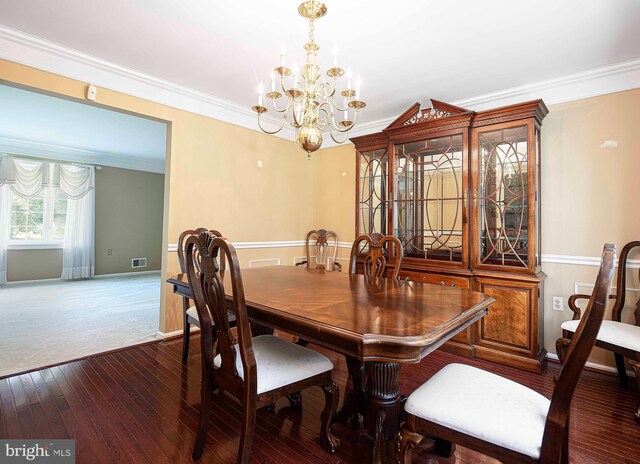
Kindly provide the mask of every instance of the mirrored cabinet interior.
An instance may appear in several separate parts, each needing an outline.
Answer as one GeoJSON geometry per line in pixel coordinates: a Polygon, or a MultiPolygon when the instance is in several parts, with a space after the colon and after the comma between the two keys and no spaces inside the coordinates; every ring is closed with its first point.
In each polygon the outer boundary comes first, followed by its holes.
{"type": "Polygon", "coordinates": [[[544,277],[540,267],[540,127],[548,110],[541,100],[479,112],[432,100],[432,107],[421,109],[417,102],[381,132],[351,139],[357,150],[356,234],[394,234],[404,246],[401,279],[439,285],[474,289],[488,294],[496,299],[487,316],[447,344],[444,349],[467,356],[482,358],[533,371],[539,371],[544,367],[542,294],[544,277]]]}

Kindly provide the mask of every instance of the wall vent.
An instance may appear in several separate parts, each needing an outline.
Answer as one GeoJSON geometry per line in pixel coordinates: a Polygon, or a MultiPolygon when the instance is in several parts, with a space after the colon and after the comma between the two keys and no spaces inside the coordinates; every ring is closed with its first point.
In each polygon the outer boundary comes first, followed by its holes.
{"type": "Polygon", "coordinates": [[[147,267],[147,258],[133,258],[131,261],[131,268],[143,268],[147,267]]]}

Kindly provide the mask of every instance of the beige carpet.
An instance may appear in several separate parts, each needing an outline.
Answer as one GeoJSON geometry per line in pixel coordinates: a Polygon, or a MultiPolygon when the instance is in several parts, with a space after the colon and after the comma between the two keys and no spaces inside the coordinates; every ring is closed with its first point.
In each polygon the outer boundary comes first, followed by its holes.
{"type": "Polygon", "coordinates": [[[0,287],[0,377],[127,346],[154,340],[159,326],[160,272],[133,276],[113,277],[79,281],[47,281],[38,283],[10,284],[0,287]]]}

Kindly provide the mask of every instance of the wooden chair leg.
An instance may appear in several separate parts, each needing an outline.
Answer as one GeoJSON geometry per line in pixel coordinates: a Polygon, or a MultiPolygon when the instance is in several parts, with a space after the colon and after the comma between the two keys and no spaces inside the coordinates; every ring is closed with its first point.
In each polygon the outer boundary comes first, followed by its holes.
{"type": "Polygon", "coordinates": [[[635,380],[637,388],[638,402],[638,407],[635,414],[636,422],[640,423],[640,361],[634,360],[630,360],[629,363],[635,375],[635,380]]]}
{"type": "Polygon", "coordinates": [[[213,398],[213,393],[210,387],[210,383],[205,381],[202,385],[201,396],[201,403],[200,418],[198,428],[196,435],[196,439],[192,456],[194,460],[200,459],[203,451],[206,440],[213,398]]]}
{"type": "Polygon", "coordinates": [[[340,444],[340,440],[334,436],[331,427],[333,421],[333,417],[336,411],[339,399],[339,390],[337,385],[333,380],[328,383],[323,385],[322,386],[325,398],[325,407],[321,415],[322,424],[321,427],[321,433],[323,445],[329,453],[333,454],[339,450],[340,444]]]}
{"type": "Polygon", "coordinates": [[[243,412],[243,419],[241,427],[241,433],[239,449],[237,460],[237,464],[247,464],[249,463],[256,422],[256,395],[248,395],[244,397],[243,412]]]}
{"type": "Polygon", "coordinates": [[[423,436],[410,430],[405,427],[403,427],[401,431],[400,438],[400,443],[398,451],[397,462],[401,464],[411,464],[412,460],[412,454],[413,450],[424,438],[423,436]]]}
{"type": "Polygon", "coordinates": [[[302,393],[303,392],[299,391],[293,393],[287,396],[288,401],[289,399],[290,407],[296,409],[301,409],[302,405],[302,393]]]}
{"type": "Polygon", "coordinates": [[[188,317],[185,312],[184,317],[183,342],[182,357],[182,364],[186,364],[188,358],[190,338],[190,324],[188,320],[188,317]]]}
{"type": "Polygon", "coordinates": [[[565,430],[565,434],[562,447],[561,454],[561,459],[560,464],[569,464],[569,432],[570,428],[569,423],[569,419],[567,419],[567,422],[565,430]]]}
{"type": "Polygon", "coordinates": [[[621,354],[615,353],[614,354],[616,366],[618,373],[619,379],[622,386],[626,386],[628,382],[625,363],[624,358],[621,354]]]}
{"type": "Polygon", "coordinates": [[[556,342],[556,353],[558,357],[560,364],[563,365],[565,360],[565,356],[568,348],[570,346],[571,340],[567,338],[561,337],[563,338],[558,338],[556,342]]]}

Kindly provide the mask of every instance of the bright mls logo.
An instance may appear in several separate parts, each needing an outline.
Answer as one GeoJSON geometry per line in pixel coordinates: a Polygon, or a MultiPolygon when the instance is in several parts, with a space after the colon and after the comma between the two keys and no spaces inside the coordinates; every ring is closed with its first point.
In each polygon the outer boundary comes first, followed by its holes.
{"type": "Polygon", "coordinates": [[[75,440],[0,440],[0,464],[16,464],[20,463],[43,464],[75,464],[75,440]]]}

